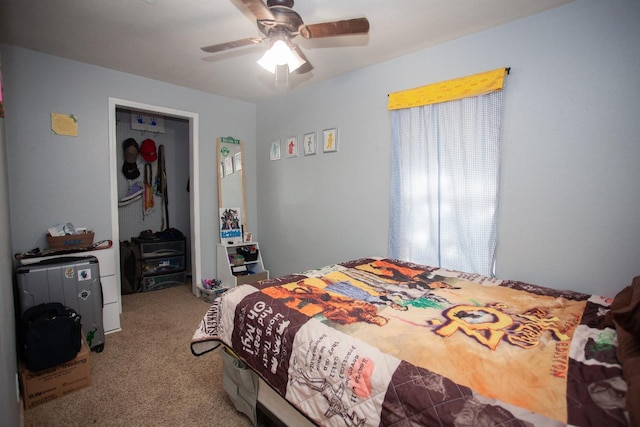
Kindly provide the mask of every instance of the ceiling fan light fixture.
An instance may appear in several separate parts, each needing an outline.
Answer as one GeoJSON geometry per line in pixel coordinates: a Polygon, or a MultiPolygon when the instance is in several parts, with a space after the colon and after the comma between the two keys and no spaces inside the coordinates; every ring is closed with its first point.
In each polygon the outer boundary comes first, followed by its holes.
{"type": "Polygon", "coordinates": [[[287,65],[289,72],[293,72],[305,63],[306,61],[299,56],[295,51],[291,49],[285,41],[281,40],[276,40],[271,47],[257,62],[261,66],[268,71],[275,74],[277,65],[287,65]]]}

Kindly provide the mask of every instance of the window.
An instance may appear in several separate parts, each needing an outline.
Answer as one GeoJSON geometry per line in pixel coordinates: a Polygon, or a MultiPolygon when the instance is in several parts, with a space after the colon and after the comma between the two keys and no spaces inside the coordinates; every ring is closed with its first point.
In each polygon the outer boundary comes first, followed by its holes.
{"type": "MultiPolygon", "coordinates": [[[[460,88],[462,78],[417,89],[438,99],[435,103],[392,109],[392,174],[388,256],[413,262],[493,276],[497,238],[497,216],[499,173],[499,150],[502,104],[502,93],[493,82],[490,89],[442,100],[442,93],[449,93],[444,83],[460,88]]],[[[462,86],[477,87],[477,78],[486,78],[486,73],[468,77],[462,86]]],[[[488,72],[498,77],[501,90],[505,69],[488,72]]],[[[390,98],[390,105],[398,100],[390,98]]],[[[415,105],[415,98],[409,102],[415,105]]]]}

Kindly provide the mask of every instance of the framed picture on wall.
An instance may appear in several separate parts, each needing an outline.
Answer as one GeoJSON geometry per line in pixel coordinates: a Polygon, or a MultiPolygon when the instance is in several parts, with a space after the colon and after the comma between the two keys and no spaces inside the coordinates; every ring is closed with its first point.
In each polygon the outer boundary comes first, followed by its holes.
{"type": "Polygon", "coordinates": [[[304,134],[303,139],[303,145],[304,155],[306,156],[311,155],[315,155],[316,153],[316,135],[315,131],[310,133],[304,134]]]}
{"type": "Polygon", "coordinates": [[[224,175],[226,176],[231,174],[234,172],[233,167],[233,161],[232,157],[228,157],[224,159],[224,175]]]}
{"type": "Polygon", "coordinates": [[[287,158],[296,157],[298,156],[298,147],[297,136],[292,136],[287,138],[286,143],[286,156],[287,158]]]}
{"type": "Polygon", "coordinates": [[[280,147],[280,140],[279,140],[272,142],[270,148],[270,160],[278,160],[281,158],[280,147]]]}
{"type": "Polygon", "coordinates": [[[323,152],[337,152],[337,145],[338,141],[337,134],[337,128],[332,128],[323,130],[323,152]]]}
{"type": "Polygon", "coordinates": [[[234,155],[234,167],[235,171],[239,171],[242,170],[242,154],[243,153],[239,152],[235,154],[234,155]]]}

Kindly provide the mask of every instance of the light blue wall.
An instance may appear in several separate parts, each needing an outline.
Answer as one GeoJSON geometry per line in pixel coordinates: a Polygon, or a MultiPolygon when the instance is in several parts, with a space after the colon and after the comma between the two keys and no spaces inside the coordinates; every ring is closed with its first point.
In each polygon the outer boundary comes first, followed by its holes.
{"type": "Polygon", "coordinates": [[[17,395],[18,391],[17,378],[17,362],[15,328],[15,317],[12,280],[13,282],[13,256],[11,249],[10,215],[8,207],[9,195],[9,188],[7,171],[6,146],[4,134],[4,119],[0,117],[0,237],[0,350],[0,385],[1,383],[0,393],[0,426],[19,426],[19,409],[17,395]]]}
{"type": "Polygon", "coordinates": [[[634,0],[578,0],[560,8],[362,70],[258,105],[257,120],[258,222],[264,262],[275,276],[369,255],[386,256],[387,245],[390,163],[390,117],[386,107],[388,93],[502,67],[512,67],[506,79],[503,125],[503,145],[497,277],[612,296],[640,273],[640,234],[640,96],[640,3],[634,0]],[[268,154],[271,141],[330,127],[339,127],[339,153],[270,161],[268,154]]]}
{"type": "MultiPolygon", "coordinates": [[[[23,49],[0,45],[6,118],[6,163],[1,155],[2,173],[0,187],[4,188],[8,176],[8,193],[0,189],[0,200],[4,201],[0,221],[2,247],[0,265],[2,276],[2,327],[0,331],[0,368],[2,411],[0,425],[17,425],[18,417],[15,384],[16,361],[13,325],[12,282],[13,254],[37,247],[46,248],[45,231],[52,225],[65,221],[93,228],[96,234],[95,240],[111,239],[117,244],[118,236],[111,236],[111,219],[108,140],[109,136],[108,101],[111,97],[199,114],[200,166],[200,206],[203,277],[215,277],[215,250],[218,239],[216,160],[216,136],[232,136],[245,141],[248,218],[249,226],[256,231],[255,155],[255,105],[23,49]],[[75,114],[78,118],[78,137],[55,136],[51,133],[50,116],[51,112],[75,114]]],[[[0,147],[5,152],[5,142],[0,147]]]]}
{"type": "MultiPolygon", "coordinates": [[[[199,114],[200,168],[200,204],[203,277],[215,277],[215,246],[218,241],[216,161],[216,136],[232,136],[245,141],[247,170],[249,223],[256,229],[255,166],[255,105],[73,61],[18,48],[5,46],[2,50],[6,108],[6,130],[14,252],[46,247],[45,232],[52,225],[66,221],[93,228],[96,234],[95,240],[110,239],[118,242],[118,236],[111,236],[111,217],[109,192],[108,101],[111,97],[199,114]],[[51,112],[76,114],[78,118],[78,137],[57,136],[51,133],[50,116],[51,112]]],[[[169,199],[170,209],[181,209],[174,203],[169,199]]]]}

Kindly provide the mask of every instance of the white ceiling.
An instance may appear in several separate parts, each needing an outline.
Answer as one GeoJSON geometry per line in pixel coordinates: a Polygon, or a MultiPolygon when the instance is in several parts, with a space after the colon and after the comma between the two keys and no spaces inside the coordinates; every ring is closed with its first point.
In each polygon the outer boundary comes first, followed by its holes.
{"type": "MultiPolygon", "coordinates": [[[[204,53],[199,47],[262,35],[256,27],[255,18],[239,0],[0,0],[0,42],[233,98],[256,103],[281,93],[276,89],[274,75],[263,70],[256,62],[267,47],[265,43],[215,54],[204,53]]],[[[296,37],[293,41],[298,44],[314,67],[310,73],[290,76],[289,83],[291,89],[319,82],[364,67],[381,62],[531,15],[567,3],[572,0],[296,0],[294,8],[308,24],[366,16],[370,23],[370,33],[365,36],[346,36],[312,40],[296,37]]]]}

